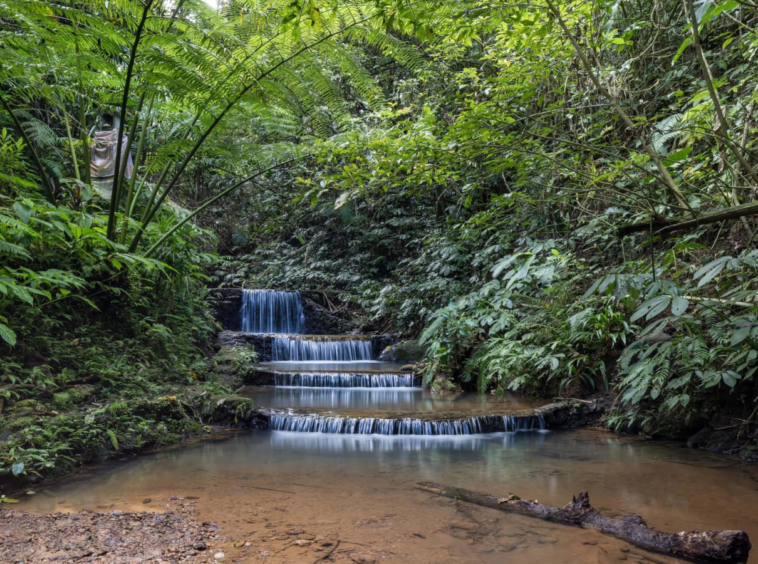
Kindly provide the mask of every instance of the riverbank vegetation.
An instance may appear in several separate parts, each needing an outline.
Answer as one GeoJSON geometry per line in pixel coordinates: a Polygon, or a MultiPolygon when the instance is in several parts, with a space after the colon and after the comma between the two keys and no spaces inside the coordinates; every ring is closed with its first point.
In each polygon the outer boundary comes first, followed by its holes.
{"type": "Polygon", "coordinates": [[[535,2],[531,3],[279,1],[231,0],[214,9],[199,1],[88,1],[61,3],[16,0],[0,4],[0,356],[0,472],[32,476],[82,460],[170,442],[201,431],[190,396],[229,393],[207,369],[213,329],[205,286],[269,287],[323,292],[335,311],[355,317],[368,330],[402,333],[427,345],[426,383],[445,381],[482,392],[513,390],[546,396],[609,393],[616,399],[607,423],[619,429],[656,431],[664,420],[693,425],[728,405],[740,419],[729,423],[746,438],[752,436],[758,352],[756,154],[758,7],[749,1],[535,2]],[[119,128],[111,198],[93,183],[88,164],[94,135],[107,117],[119,128]]]}

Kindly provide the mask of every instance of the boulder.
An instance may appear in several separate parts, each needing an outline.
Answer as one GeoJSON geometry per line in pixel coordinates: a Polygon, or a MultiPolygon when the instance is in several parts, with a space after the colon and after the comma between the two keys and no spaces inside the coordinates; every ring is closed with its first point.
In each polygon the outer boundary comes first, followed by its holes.
{"type": "Polygon", "coordinates": [[[387,362],[396,362],[405,363],[418,362],[422,360],[426,353],[426,347],[422,345],[416,340],[406,340],[386,347],[380,355],[379,360],[387,362]]]}

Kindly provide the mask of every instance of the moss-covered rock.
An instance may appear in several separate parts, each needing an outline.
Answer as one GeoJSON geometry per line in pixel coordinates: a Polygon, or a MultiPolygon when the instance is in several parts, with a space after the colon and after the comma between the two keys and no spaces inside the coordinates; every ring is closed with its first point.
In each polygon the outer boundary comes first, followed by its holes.
{"type": "Polygon", "coordinates": [[[85,385],[75,386],[64,391],[53,394],[53,404],[56,408],[61,409],[67,408],[81,403],[87,400],[94,394],[96,390],[95,386],[85,385]]]}
{"type": "Polygon", "coordinates": [[[380,355],[380,360],[387,362],[400,362],[405,363],[418,362],[422,360],[426,353],[426,347],[421,345],[417,340],[408,340],[388,346],[380,355]]]}
{"type": "Polygon", "coordinates": [[[255,350],[252,346],[247,345],[245,346],[223,346],[214,357],[214,370],[216,377],[216,381],[224,385],[235,388],[241,385],[254,371],[259,357],[255,350]]]}

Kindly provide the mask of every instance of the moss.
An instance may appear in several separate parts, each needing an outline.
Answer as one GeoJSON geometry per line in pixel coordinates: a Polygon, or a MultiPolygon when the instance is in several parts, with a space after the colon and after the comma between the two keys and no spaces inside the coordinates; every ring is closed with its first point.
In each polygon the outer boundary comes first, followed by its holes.
{"type": "Polygon", "coordinates": [[[256,420],[257,412],[255,404],[252,399],[234,394],[220,394],[211,396],[203,405],[201,409],[205,419],[211,423],[248,426],[256,420]]]}
{"type": "Polygon", "coordinates": [[[34,424],[37,419],[36,417],[25,415],[15,416],[5,417],[0,426],[3,430],[13,432],[22,430],[34,424]]]}
{"type": "Polygon", "coordinates": [[[431,387],[432,392],[441,394],[446,393],[455,393],[461,391],[458,385],[457,385],[447,376],[443,374],[440,374],[434,377],[431,387]]]}

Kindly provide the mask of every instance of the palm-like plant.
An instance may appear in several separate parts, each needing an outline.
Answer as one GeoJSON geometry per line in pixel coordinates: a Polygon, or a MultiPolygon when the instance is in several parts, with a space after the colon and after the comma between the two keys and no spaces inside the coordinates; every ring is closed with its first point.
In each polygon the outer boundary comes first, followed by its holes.
{"type": "Polygon", "coordinates": [[[51,181],[51,168],[42,156],[49,153],[36,129],[66,129],[62,144],[71,160],[54,176],[60,182],[73,175],[71,181],[84,188],[89,178],[81,173],[91,130],[87,120],[104,111],[120,116],[113,192],[108,211],[106,237],[136,252],[147,230],[182,181],[184,173],[210,144],[234,133],[236,123],[245,122],[256,135],[247,141],[255,148],[257,170],[241,174],[167,233],[160,234],[144,253],[150,255],[178,228],[206,206],[242,186],[251,178],[305,155],[310,139],[332,135],[351,115],[333,74],[350,75],[351,84],[367,109],[377,109],[383,102],[382,92],[372,76],[362,68],[355,55],[355,46],[363,44],[384,50],[408,66],[421,62],[415,51],[379,29],[384,14],[366,2],[337,2],[322,11],[314,2],[235,0],[217,12],[198,0],[180,0],[171,6],[164,0],[80,0],[65,5],[37,0],[15,0],[0,4],[0,21],[14,23],[0,26],[0,38],[6,46],[0,77],[3,104],[26,142],[48,200],[60,198],[51,181]],[[133,154],[136,166],[134,178],[126,178],[126,153],[133,154]]]}

